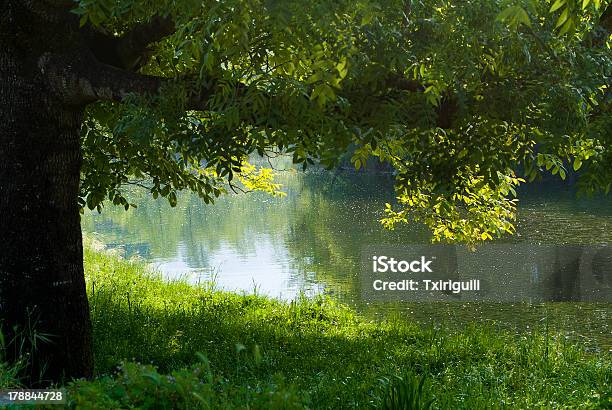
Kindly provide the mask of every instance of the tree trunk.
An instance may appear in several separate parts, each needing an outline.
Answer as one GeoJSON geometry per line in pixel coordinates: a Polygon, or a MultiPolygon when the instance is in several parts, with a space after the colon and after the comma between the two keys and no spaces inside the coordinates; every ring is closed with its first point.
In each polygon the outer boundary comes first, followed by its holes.
{"type": "Polygon", "coordinates": [[[77,203],[80,177],[81,151],[79,133],[84,107],[66,103],[57,97],[41,73],[38,60],[47,48],[65,46],[66,39],[56,25],[41,21],[18,2],[8,1],[0,17],[0,238],[0,315],[7,359],[13,362],[27,358],[24,374],[29,385],[42,385],[67,378],[92,376],[93,366],[90,317],[85,287],[80,217],[77,203]]]}

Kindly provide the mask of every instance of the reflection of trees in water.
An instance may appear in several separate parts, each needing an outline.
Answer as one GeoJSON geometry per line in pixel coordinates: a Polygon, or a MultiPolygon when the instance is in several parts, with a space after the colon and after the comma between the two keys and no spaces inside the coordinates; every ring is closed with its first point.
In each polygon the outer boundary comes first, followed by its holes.
{"type": "Polygon", "coordinates": [[[313,272],[317,282],[325,284],[342,298],[349,298],[353,300],[360,297],[360,288],[361,250],[363,246],[383,244],[396,244],[427,241],[428,235],[422,227],[403,227],[395,231],[385,231],[379,222],[385,203],[394,197],[390,178],[373,175],[356,175],[348,173],[334,176],[330,174],[308,175],[304,177],[305,182],[299,196],[295,201],[296,211],[289,227],[287,248],[294,257],[295,269],[301,272],[313,272]]]}
{"type": "Polygon", "coordinates": [[[608,246],[601,247],[580,245],[555,246],[554,253],[554,259],[550,273],[546,278],[543,284],[545,300],[552,301],[604,300],[610,296],[610,277],[612,273],[612,249],[608,246]]]}
{"type": "Polygon", "coordinates": [[[254,251],[258,243],[253,240],[254,236],[267,235],[267,242],[277,244],[282,241],[282,235],[278,235],[287,225],[289,202],[284,200],[258,194],[249,194],[239,197],[231,195],[222,198],[214,205],[206,205],[197,196],[187,193],[181,194],[176,208],[171,208],[165,200],[153,200],[148,197],[135,193],[133,200],[139,207],[128,211],[108,206],[100,215],[92,213],[85,216],[82,222],[83,230],[87,232],[101,232],[106,241],[136,242],[145,241],[149,244],[151,254],[158,258],[174,258],[180,245],[183,256],[191,266],[208,266],[207,255],[224,247],[230,247],[238,253],[246,255],[254,251]]]}
{"type": "Polygon", "coordinates": [[[139,208],[128,211],[110,206],[104,209],[102,214],[88,213],[82,223],[85,232],[103,232],[105,240],[126,243],[135,249],[145,242],[148,246],[148,253],[160,259],[175,258],[180,247],[183,257],[190,266],[209,266],[208,255],[225,247],[243,255],[249,255],[265,239],[266,245],[277,247],[280,254],[285,248],[292,255],[289,259],[294,262],[295,271],[299,273],[295,283],[301,282],[301,276],[315,276],[308,279],[328,284],[335,289],[358,287],[357,277],[359,253],[362,244],[398,241],[406,229],[395,232],[385,232],[378,222],[385,203],[393,198],[392,179],[371,175],[340,174],[335,177],[332,173],[318,172],[309,173],[281,172],[278,178],[287,193],[287,198],[273,198],[264,194],[228,195],[220,198],[215,205],[207,206],[197,196],[187,193],[180,195],[177,207],[172,208],[163,200],[153,200],[146,194],[136,191],[130,197],[139,208]]]}
{"type": "Polygon", "coordinates": [[[584,246],[565,246],[561,247],[556,247],[554,253],[555,255],[553,271],[547,280],[548,282],[544,287],[547,294],[544,299],[552,301],[565,301],[580,300],[580,287],[579,278],[581,262],[584,246]]]}
{"type": "Polygon", "coordinates": [[[612,287],[612,283],[609,282],[612,278],[612,246],[606,246],[597,251],[593,258],[591,267],[593,276],[597,282],[599,286],[604,286],[608,288],[612,287]]]}
{"type": "MultiPolygon", "coordinates": [[[[294,284],[315,281],[351,298],[360,297],[360,253],[363,246],[384,244],[397,245],[428,242],[429,235],[421,226],[401,226],[397,231],[385,231],[379,223],[385,203],[394,198],[392,178],[381,175],[345,173],[337,174],[318,172],[309,173],[283,172],[278,176],[288,194],[286,198],[273,198],[264,194],[230,195],[220,198],[217,204],[208,207],[195,195],[182,193],[176,208],[171,208],[165,200],[153,200],[143,192],[133,192],[132,198],[139,208],[127,212],[109,205],[100,216],[96,212],[85,214],[82,223],[85,232],[103,232],[107,241],[127,244],[127,253],[136,252],[145,257],[152,255],[158,259],[176,258],[179,253],[189,266],[200,267],[210,266],[210,254],[228,249],[240,255],[252,255],[258,246],[270,246],[278,254],[289,252],[288,262],[296,273],[294,284]]],[[[594,240],[590,225],[585,227],[575,227],[585,221],[585,214],[576,215],[573,223],[566,199],[554,197],[556,202],[547,202],[546,206],[529,208],[521,222],[522,237],[510,239],[529,242],[543,237],[555,239],[556,243],[574,242],[587,243],[594,240]],[[588,233],[588,237],[576,235],[581,229],[588,233]],[[540,229],[546,224],[546,232],[540,229]]],[[[574,300],[580,293],[576,258],[571,252],[559,251],[554,272],[549,264],[544,285],[545,298],[551,300],[574,300]]],[[[609,287],[612,252],[607,248],[593,256],[592,273],[596,281],[609,287]]],[[[598,215],[596,208],[588,217],[605,224],[598,215]]]]}

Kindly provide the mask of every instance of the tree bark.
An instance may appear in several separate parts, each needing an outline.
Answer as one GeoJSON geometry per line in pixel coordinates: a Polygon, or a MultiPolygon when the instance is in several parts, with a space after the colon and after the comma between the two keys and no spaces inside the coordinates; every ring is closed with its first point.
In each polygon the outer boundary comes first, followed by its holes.
{"type": "Polygon", "coordinates": [[[38,67],[39,57],[47,51],[54,51],[70,46],[71,34],[62,29],[64,22],[52,20],[43,21],[20,2],[8,0],[0,19],[0,238],[0,319],[5,342],[6,359],[12,362],[25,359],[28,363],[23,372],[27,384],[35,386],[77,377],[90,377],[93,371],[92,334],[83,268],[83,256],[78,199],[81,158],[80,129],[84,106],[67,104],[58,97],[38,67]]]}

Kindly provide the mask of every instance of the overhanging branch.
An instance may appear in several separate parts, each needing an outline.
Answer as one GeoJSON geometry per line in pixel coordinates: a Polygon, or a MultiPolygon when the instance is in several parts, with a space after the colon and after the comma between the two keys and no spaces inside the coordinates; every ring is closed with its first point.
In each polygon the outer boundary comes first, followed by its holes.
{"type": "Polygon", "coordinates": [[[99,28],[88,25],[80,30],[89,48],[99,61],[120,68],[135,71],[141,67],[148,61],[150,54],[150,45],[170,35],[175,32],[175,25],[173,20],[169,17],[154,16],[151,20],[138,25],[133,28],[122,36],[118,37],[113,36],[99,28]]]}
{"type": "Polygon", "coordinates": [[[83,105],[100,100],[122,101],[125,97],[133,93],[141,95],[148,94],[156,94],[159,90],[163,83],[163,79],[156,77],[143,75],[116,68],[109,65],[97,62],[94,57],[84,58],[81,54],[61,55],[47,53],[39,58],[38,67],[41,72],[47,79],[49,86],[60,99],[67,103],[78,105],[83,105]]]}
{"type": "MultiPolygon", "coordinates": [[[[50,87],[61,100],[67,103],[77,105],[84,105],[99,101],[115,101],[120,102],[130,95],[157,95],[165,86],[178,81],[185,81],[186,86],[189,81],[140,74],[108,65],[97,61],[94,56],[85,54],[81,51],[63,55],[46,53],[38,59],[38,67],[41,73],[45,76],[50,87]]],[[[207,87],[201,87],[186,103],[186,109],[204,110],[214,92],[214,83],[207,87]]]]}
{"type": "Polygon", "coordinates": [[[155,42],[159,41],[175,32],[175,25],[173,19],[168,16],[164,17],[156,16],[149,21],[137,26],[118,39],[117,50],[119,56],[124,64],[123,68],[131,69],[135,69],[144,64],[148,58],[149,45],[155,42]]]}
{"type": "Polygon", "coordinates": [[[386,79],[384,83],[385,87],[393,89],[403,91],[418,92],[422,92],[426,89],[419,81],[413,80],[408,79],[402,75],[398,74],[390,74],[386,79]]]}

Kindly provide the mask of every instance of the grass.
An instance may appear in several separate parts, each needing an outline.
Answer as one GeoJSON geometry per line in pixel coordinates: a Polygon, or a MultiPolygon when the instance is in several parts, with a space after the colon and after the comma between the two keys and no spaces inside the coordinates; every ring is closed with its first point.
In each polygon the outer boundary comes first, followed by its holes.
{"type": "MultiPolygon", "coordinates": [[[[183,282],[166,282],[142,263],[126,261],[109,253],[88,249],[85,258],[94,334],[97,378],[91,381],[76,381],[67,385],[70,407],[87,409],[142,408],[361,408],[413,409],[548,408],[603,408],[612,404],[610,393],[611,366],[608,353],[588,353],[578,345],[544,332],[523,336],[487,327],[472,326],[458,331],[445,331],[421,326],[401,318],[393,318],[380,322],[370,321],[328,298],[303,299],[286,303],[254,295],[241,295],[218,291],[205,286],[195,287],[183,282]]],[[[11,379],[9,369],[0,368],[0,377],[11,379]]],[[[11,382],[0,378],[4,386],[11,382]]]]}

